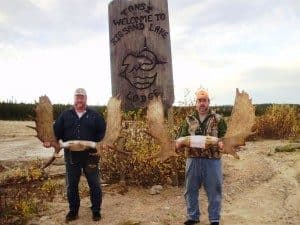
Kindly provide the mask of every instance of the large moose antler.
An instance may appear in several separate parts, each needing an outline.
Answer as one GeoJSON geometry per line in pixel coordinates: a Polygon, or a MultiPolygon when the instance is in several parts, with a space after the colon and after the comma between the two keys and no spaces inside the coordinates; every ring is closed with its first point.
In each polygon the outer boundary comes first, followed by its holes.
{"type": "Polygon", "coordinates": [[[245,141],[247,137],[254,133],[251,131],[255,121],[255,108],[252,103],[252,101],[248,94],[244,91],[240,92],[236,88],[236,93],[235,102],[232,111],[231,116],[228,123],[228,128],[224,138],[223,139],[224,147],[221,153],[229,154],[233,155],[235,158],[239,158],[238,154],[235,152],[236,147],[245,145],[245,141]]]}
{"type": "Polygon", "coordinates": [[[228,130],[224,138],[220,139],[215,137],[198,135],[192,136],[183,137],[176,140],[176,142],[171,140],[167,132],[166,128],[164,124],[163,113],[163,106],[160,98],[156,98],[151,101],[148,106],[147,114],[148,124],[150,130],[150,134],[159,142],[161,146],[161,150],[156,156],[160,158],[161,161],[163,161],[171,156],[175,155],[175,143],[182,147],[191,147],[206,148],[212,145],[217,145],[221,139],[224,143],[224,147],[222,151],[223,154],[232,154],[235,158],[239,158],[236,152],[235,148],[239,146],[245,145],[245,140],[248,136],[252,134],[251,129],[254,123],[255,117],[255,110],[251,100],[248,94],[244,91],[240,93],[238,89],[236,89],[236,95],[235,102],[229,122],[228,126],[228,130]]]}
{"type": "Polygon", "coordinates": [[[51,145],[55,150],[53,156],[46,163],[43,167],[44,168],[48,167],[55,159],[59,157],[59,155],[58,154],[61,148],[54,134],[53,125],[53,107],[49,99],[46,95],[44,96],[39,97],[39,101],[35,109],[35,121],[36,127],[28,126],[29,127],[37,131],[37,138],[42,142],[49,142],[51,145]]]}
{"type": "MultiPolygon", "coordinates": [[[[122,126],[121,102],[120,98],[116,97],[111,97],[107,105],[107,114],[106,123],[107,123],[105,135],[102,141],[97,143],[96,147],[97,151],[97,155],[102,155],[102,149],[108,147],[113,148],[113,144],[118,138],[121,132],[122,126]]],[[[114,148],[117,152],[119,150],[114,148]]]]}
{"type": "Polygon", "coordinates": [[[157,97],[150,101],[147,108],[147,121],[150,135],[158,142],[161,147],[161,150],[154,156],[160,158],[161,162],[172,156],[176,156],[175,149],[175,141],[171,140],[171,139],[167,131],[167,129],[164,120],[164,114],[163,105],[160,97],[157,97]]]}
{"type": "Polygon", "coordinates": [[[36,130],[38,139],[42,142],[50,142],[51,145],[55,150],[53,155],[43,168],[48,167],[58,156],[59,151],[63,148],[67,148],[71,151],[83,151],[89,148],[97,148],[97,155],[101,155],[102,149],[108,147],[112,147],[119,135],[121,130],[122,117],[121,110],[121,100],[116,97],[111,97],[108,103],[107,108],[107,126],[106,132],[104,138],[101,142],[96,142],[81,140],[71,140],[66,142],[58,141],[55,136],[53,128],[53,108],[51,102],[47,96],[41,96],[35,110],[36,115],[35,121],[36,127],[28,126],[36,130]]]}

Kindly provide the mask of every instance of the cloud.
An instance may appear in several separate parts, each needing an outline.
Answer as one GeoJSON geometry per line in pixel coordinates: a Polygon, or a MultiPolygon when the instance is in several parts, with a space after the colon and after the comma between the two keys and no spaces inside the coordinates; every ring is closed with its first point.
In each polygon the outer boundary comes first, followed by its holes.
{"type": "Polygon", "coordinates": [[[290,87],[299,87],[300,81],[300,66],[296,67],[286,68],[263,67],[257,68],[246,72],[241,75],[241,82],[246,86],[252,89],[261,89],[270,88],[268,89],[277,88],[281,88],[286,90],[286,93],[288,93],[290,87]]]}
{"type": "Polygon", "coordinates": [[[46,11],[53,10],[58,3],[58,0],[29,0],[29,2],[30,2],[34,5],[41,9],[46,11]]]}
{"type": "Polygon", "coordinates": [[[1,82],[0,101],[5,101],[12,96],[19,102],[31,102],[43,94],[47,94],[54,103],[72,103],[72,99],[75,88],[80,87],[86,88],[89,94],[89,102],[92,104],[106,104],[111,92],[108,83],[110,83],[109,55],[107,48],[103,48],[102,51],[94,51],[101,48],[100,42],[109,41],[100,36],[79,43],[76,47],[70,46],[63,48],[53,48],[35,49],[25,52],[20,59],[7,59],[5,62],[0,60],[0,64],[1,72],[5,78],[5,82],[1,82]]]}
{"type": "MultiPolygon", "coordinates": [[[[225,1],[221,0],[191,0],[187,1],[173,0],[169,2],[170,23],[175,99],[176,103],[184,100],[187,88],[192,93],[201,86],[207,88],[213,95],[213,104],[232,104],[236,87],[247,90],[253,97],[254,103],[270,101],[300,103],[295,91],[300,88],[298,76],[299,72],[300,38],[300,1],[296,0],[277,1],[265,0],[244,1],[240,0],[225,1]],[[274,93],[278,93],[275,99],[274,93]]],[[[0,100],[5,100],[11,96],[20,101],[31,102],[45,92],[57,103],[72,103],[72,93],[77,86],[85,87],[90,95],[89,100],[94,104],[105,104],[111,94],[110,83],[110,76],[108,20],[108,6],[109,0],[12,0],[8,1],[0,1],[0,62],[1,74],[5,74],[5,83],[1,82],[0,95],[0,100]]]]}
{"type": "Polygon", "coordinates": [[[0,1],[0,15],[9,15],[4,22],[0,23],[0,29],[1,41],[2,43],[18,45],[18,46],[31,48],[33,46],[47,46],[70,45],[75,44],[81,40],[100,33],[107,31],[107,7],[103,7],[105,2],[101,1],[101,2],[95,0],[75,1],[26,0],[16,0],[12,1],[0,1]]]}
{"type": "Polygon", "coordinates": [[[213,0],[211,1],[199,1],[187,4],[183,4],[180,10],[171,13],[171,23],[175,29],[175,37],[171,34],[171,38],[175,45],[183,46],[184,50],[191,50],[204,52],[209,53],[219,53],[233,51],[245,51],[262,50],[269,51],[271,46],[278,46],[286,44],[295,37],[299,36],[299,25],[300,17],[298,12],[300,9],[300,4],[293,0],[283,2],[266,0],[264,1],[219,1],[213,0]]]}
{"type": "MultiPolygon", "coordinates": [[[[262,68],[269,68],[270,86],[280,84],[283,77],[275,74],[289,74],[289,70],[298,71],[297,66],[300,53],[299,43],[300,33],[298,28],[300,24],[300,16],[298,12],[300,8],[299,1],[292,1],[276,2],[267,0],[263,1],[229,1],[211,0],[213,1],[171,2],[170,6],[178,9],[171,13],[171,33],[174,75],[175,84],[176,98],[177,102],[184,97],[184,89],[189,88],[193,90],[200,86],[204,86],[214,93],[214,104],[232,104],[235,88],[239,87],[255,94],[262,91],[259,87],[263,85],[265,81],[258,78],[262,75],[262,68]],[[245,74],[251,75],[252,82],[242,79],[245,74]],[[250,86],[249,82],[255,84],[250,86]]],[[[264,102],[273,101],[271,89],[265,89],[264,102]]],[[[293,77],[287,76],[285,82],[287,86],[300,86],[299,82],[295,84],[293,77]]],[[[300,102],[294,96],[281,97],[281,101],[285,101],[289,98],[295,102],[300,102]]]]}
{"type": "Polygon", "coordinates": [[[7,14],[3,13],[5,12],[0,12],[0,24],[2,24],[6,22],[8,18],[7,14]]]}

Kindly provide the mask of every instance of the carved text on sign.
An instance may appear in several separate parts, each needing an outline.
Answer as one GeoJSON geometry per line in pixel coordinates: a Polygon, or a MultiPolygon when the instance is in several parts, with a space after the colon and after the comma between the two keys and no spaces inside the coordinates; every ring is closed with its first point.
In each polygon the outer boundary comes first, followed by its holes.
{"type": "Polygon", "coordinates": [[[139,3],[137,4],[129,5],[129,6],[122,10],[121,14],[127,16],[129,12],[131,13],[136,11],[140,11],[144,12],[149,13],[153,10],[153,7],[149,5],[147,5],[144,3],[139,3]]]}
{"type": "Polygon", "coordinates": [[[130,102],[137,103],[144,103],[149,100],[151,100],[155,97],[162,96],[162,93],[157,89],[155,89],[151,91],[150,90],[149,94],[139,94],[134,91],[129,91],[127,95],[126,94],[126,99],[130,101],[130,102]]]}
{"type": "Polygon", "coordinates": [[[166,13],[152,13],[153,9],[152,5],[147,5],[144,3],[138,4],[130,5],[121,11],[121,16],[124,16],[118,19],[114,19],[112,24],[120,28],[116,33],[112,35],[111,42],[115,46],[121,39],[125,37],[130,33],[134,31],[141,30],[139,31],[146,29],[146,24],[150,23],[147,28],[149,31],[154,32],[160,35],[164,39],[168,38],[169,32],[165,29],[154,23],[158,21],[163,21],[167,19],[166,13]],[[133,15],[131,16],[128,14],[138,11],[142,13],[147,13],[144,15],[138,15],[140,16],[133,15]]]}
{"type": "Polygon", "coordinates": [[[173,105],[174,96],[170,39],[168,8],[167,0],[112,0],[109,6],[109,25],[111,61],[112,87],[112,92],[113,96],[119,95],[122,99],[122,109],[128,110],[147,107],[148,103],[156,96],[161,97],[164,107],[168,108],[173,105]]]}

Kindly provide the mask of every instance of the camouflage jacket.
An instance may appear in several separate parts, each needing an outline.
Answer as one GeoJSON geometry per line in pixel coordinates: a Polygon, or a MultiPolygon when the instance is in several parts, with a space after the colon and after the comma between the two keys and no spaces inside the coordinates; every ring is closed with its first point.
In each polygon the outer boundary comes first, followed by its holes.
{"type": "MultiPolygon", "coordinates": [[[[192,135],[207,135],[221,138],[225,135],[227,128],[226,122],[224,120],[220,115],[212,111],[210,111],[202,123],[200,120],[199,115],[197,111],[196,111],[191,114],[187,116],[185,121],[182,125],[178,134],[177,138],[192,135]]],[[[193,148],[186,148],[186,156],[189,157],[213,158],[221,158],[221,154],[218,146],[212,146],[207,149],[193,148]]]]}

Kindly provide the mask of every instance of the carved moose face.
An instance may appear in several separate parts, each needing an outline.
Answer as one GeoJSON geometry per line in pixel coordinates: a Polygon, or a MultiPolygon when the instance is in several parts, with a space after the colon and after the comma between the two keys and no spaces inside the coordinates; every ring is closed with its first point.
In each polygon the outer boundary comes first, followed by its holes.
{"type": "Polygon", "coordinates": [[[150,87],[154,83],[156,79],[158,74],[155,69],[158,64],[163,64],[167,62],[160,61],[157,57],[146,45],[146,40],[145,45],[142,51],[138,53],[130,53],[125,56],[122,63],[122,69],[120,75],[126,79],[131,85],[137,89],[145,89],[150,87]]]}

